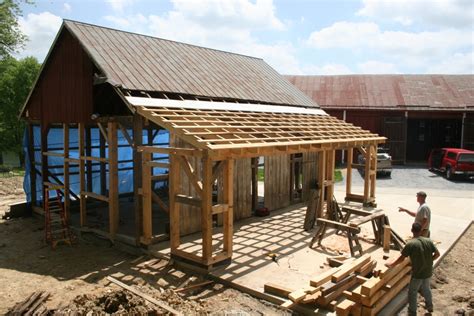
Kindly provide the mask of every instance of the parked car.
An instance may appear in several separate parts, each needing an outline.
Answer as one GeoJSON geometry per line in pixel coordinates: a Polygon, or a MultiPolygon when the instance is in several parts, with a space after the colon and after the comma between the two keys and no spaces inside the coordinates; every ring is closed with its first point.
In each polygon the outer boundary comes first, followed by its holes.
{"type": "MultiPolygon", "coordinates": [[[[377,150],[377,174],[381,174],[385,175],[389,177],[391,176],[392,168],[392,159],[386,148],[379,147],[377,150]]],[[[363,154],[359,154],[358,157],[358,163],[361,165],[365,165],[365,157],[363,154]]],[[[361,167],[361,172],[363,175],[365,171],[364,167],[361,167]]]]}
{"type": "Polygon", "coordinates": [[[431,171],[439,171],[445,174],[447,179],[452,179],[457,175],[469,177],[470,176],[474,176],[474,151],[464,149],[456,148],[441,148],[439,149],[433,149],[430,154],[428,161],[429,169],[431,171]]]}

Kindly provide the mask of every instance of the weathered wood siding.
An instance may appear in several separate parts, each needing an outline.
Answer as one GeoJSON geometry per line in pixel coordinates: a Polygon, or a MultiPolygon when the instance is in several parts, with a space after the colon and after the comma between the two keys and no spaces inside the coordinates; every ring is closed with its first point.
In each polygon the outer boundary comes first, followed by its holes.
{"type": "Polygon", "coordinates": [[[251,158],[245,158],[243,159],[236,159],[234,166],[234,177],[233,181],[234,185],[234,220],[238,220],[252,216],[252,200],[251,179],[252,175],[251,164],[251,158]]]}
{"type": "Polygon", "coordinates": [[[271,210],[275,210],[290,205],[290,155],[279,155],[277,156],[265,156],[265,172],[264,179],[265,183],[264,194],[264,206],[271,210]]]}

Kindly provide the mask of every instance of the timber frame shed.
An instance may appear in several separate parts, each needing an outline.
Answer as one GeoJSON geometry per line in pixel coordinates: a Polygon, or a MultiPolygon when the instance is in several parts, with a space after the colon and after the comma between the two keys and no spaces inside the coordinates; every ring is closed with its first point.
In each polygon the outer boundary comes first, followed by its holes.
{"type": "Polygon", "coordinates": [[[165,215],[171,255],[208,266],[232,257],[234,220],[249,216],[255,207],[256,177],[257,167],[252,169],[251,161],[265,156],[265,203],[275,203],[269,208],[274,209],[291,203],[295,180],[303,175],[303,193],[311,186],[318,189],[322,197],[319,217],[328,216],[334,189],[335,150],[346,150],[349,157],[356,148],[366,154],[364,194],[351,194],[351,179],[348,171],[346,199],[370,204],[375,202],[376,147],[386,139],[328,115],[316,104],[261,59],[156,38],[73,21],[65,20],[44,62],[39,76],[20,114],[28,122],[31,196],[33,211],[43,212],[45,190],[52,187],[62,192],[68,221],[77,218],[80,229],[96,229],[89,223],[90,211],[96,201],[106,208],[108,228],[99,232],[112,240],[122,239],[121,226],[130,218],[123,215],[132,212],[133,232],[128,238],[138,245],[148,245],[160,239],[154,232],[157,209],[165,215]],[[120,191],[122,162],[118,154],[121,147],[127,147],[132,153],[133,192],[120,191]],[[202,231],[202,247],[197,253],[181,248],[180,237],[196,231],[202,231]],[[158,145],[152,141],[155,134],[164,130],[169,131],[169,143],[158,145]],[[54,129],[63,129],[61,142],[48,145],[48,134],[54,129]],[[289,170],[295,163],[297,157],[305,161],[298,173],[289,170]],[[61,159],[60,172],[52,172],[51,158],[61,159]],[[215,243],[213,238],[217,228],[223,232],[223,243],[215,243]],[[157,194],[155,183],[160,181],[165,182],[165,194],[157,194]],[[34,147],[35,129],[40,131],[40,148],[34,147]],[[72,176],[78,177],[79,189],[73,190],[72,176]],[[132,207],[125,206],[122,198],[127,195],[132,207]],[[91,141],[94,130],[98,136],[97,144],[91,141]],[[274,201],[283,196],[286,200],[279,204],[274,201]],[[156,168],[166,169],[163,173],[154,172],[156,168]]]}

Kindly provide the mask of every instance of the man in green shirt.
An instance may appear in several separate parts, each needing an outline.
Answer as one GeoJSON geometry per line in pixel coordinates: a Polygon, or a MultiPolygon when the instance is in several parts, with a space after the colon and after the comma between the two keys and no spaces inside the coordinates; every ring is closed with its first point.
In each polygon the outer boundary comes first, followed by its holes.
{"type": "Polygon", "coordinates": [[[409,304],[408,311],[409,315],[416,315],[417,307],[417,294],[420,290],[422,295],[425,298],[426,308],[430,314],[433,310],[432,295],[431,296],[430,282],[433,271],[433,261],[437,259],[440,255],[438,250],[432,241],[428,238],[421,236],[422,227],[419,223],[415,222],[412,226],[413,239],[409,240],[401,252],[401,255],[394,261],[390,263],[386,263],[386,266],[390,268],[395,266],[403,261],[405,257],[410,257],[412,268],[412,274],[409,286],[408,295],[409,304]]]}

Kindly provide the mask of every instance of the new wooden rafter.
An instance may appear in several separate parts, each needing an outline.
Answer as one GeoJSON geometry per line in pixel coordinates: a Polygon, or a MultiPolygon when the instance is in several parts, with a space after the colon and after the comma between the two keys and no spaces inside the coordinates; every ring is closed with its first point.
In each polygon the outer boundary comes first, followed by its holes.
{"type": "Polygon", "coordinates": [[[180,137],[197,148],[217,152],[225,152],[234,151],[234,156],[248,156],[261,154],[261,148],[273,147],[285,152],[294,150],[299,151],[309,151],[320,150],[322,145],[332,148],[344,148],[382,143],[385,138],[330,116],[313,114],[277,113],[203,109],[169,108],[136,106],[138,113],[153,122],[175,133],[180,137]]]}

